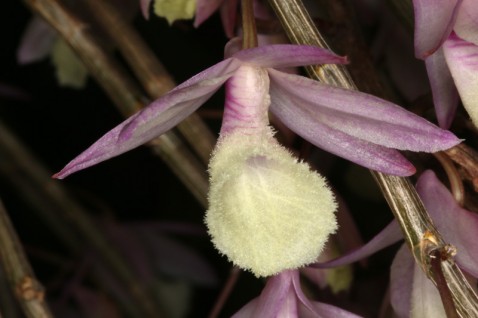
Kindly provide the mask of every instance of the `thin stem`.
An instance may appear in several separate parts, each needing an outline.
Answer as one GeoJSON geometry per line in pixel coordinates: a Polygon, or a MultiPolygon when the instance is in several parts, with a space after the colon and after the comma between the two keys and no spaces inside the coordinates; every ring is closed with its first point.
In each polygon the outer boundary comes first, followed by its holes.
{"type": "MultiPolygon", "coordinates": [[[[120,13],[117,7],[107,1],[87,0],[84,2],[90,7],[92,14],[96,17],[96,21],[101,25],[125,59],[151,98],[155,99],[168,92],[176,86],[172,77],[147,45],[140,35],[120,13]]],[[[177,127],[197,153],[201,159],[203,163],[207,164],[215,143],[215,138],[209,129],[197,114],[192,114],[181,123],[177,127]]]]}
{"type": "Polygon", "coordinates": [[[443,270],[441,266],[442,262],[447,260],[448,256],[444,252],[442,249],[436,249],[430,253],[430,263],[436,284],[438,290],[446,313],[447,318],[459,318],[453,299],[452,294],[448,286],[443,270]]]}
{"type": "Polygon", "coordinates": [[[252,0],[242,0],[241,4],[242,14],[243,39],[243,49],[245,49],[257,47],[258,44],[257,39],[257,32],[252,0]]]}
{"type": "MultiPolygon", "coordinates": [[[[412,248],[419,245],[426,233],[432,233],[440,247],[446,245],[431,220],[418,195],[408,179],[384,174],[372,171],[372,173],[401,227],[405,238],[415,257],[416,261],[420,263],[425,259],[428,264],[420,264],[425,268],[429,268],[429,257],[421,254],[419,250],[412,248]]],[[[291,41],[298,44],[307,44],[328,48],[327,44],[309,17],[300,0],[268,0],[279,18],[291,41]]],[[[445,260],[444,267],[450,272],[446,277],[456,305],[461,317],[469,316],[471,312],[478,317],[478,298],[464,277],[460,269],[450,260],[445,260]]],[[[357,89],[346,68],[340,65],[327,65],[307,68],[310,77],[325,83],[351,89],[357,89]]],[[[427,270],[426,274],[433,280],[433,276],[427,270]]]]}
{"type": "MultiPolygon", "coordinates": [[[[127,73],[103,47],[101,43],[78,18],[57,0],[24,0],[27,5],[53,26],[75,51],[82,60],[90,73],[104,89],[126,118],[141,109],[144,105],[146,100],[141,91],[129,77],[127,73]]],[[[200,163],[173,131],[169,131],[149,143],[155,153],[162,158],[204,207],[207,203],[208,183],[204,165],[200,163]]]]}
{"type": "Polygon", "coordinates": [[[26,316],[30,318],[44,318],[53,317],[51,312],[45,301],[45,294],[43,286],[37,280],[23,250],[22,246],[5,209],[2,202],[0,200],[0,257],[12,289],[26,316]]]}
{"type": "Polygon", "coordinates": [[[233,266],[231,270],[228,278],[215,303],[213,308],[208,316],[210,318],[217,318],[219,315],[225,303],[229,297],[236,284],[242,270],[235,266],[233,266]]]}
{"type": "MultiPolygon", "coordinates": [[[[52,179],[49,172],[25,149],[8,129],[0,121],[0,155],[4,161],[0,167],[0,172],[7,174],[8,178],[23,197],[28,199],[27,202],[31,202],[58,237],[73,253],[83,249],[85,242],[94,249],[110,272],[114,275],[126,286],[124,289],[136,303],[144,309],[140,310],[131,309],[133,316],[152,317],[158,317],[158,311],[154,309],[153,302],[140,284],[129,267],[127,262],[106,239],[85,210],[62,188],[60,183],[52,179]]],[[[100,281],[104,278],[100,276],[98,280],[100,281]]]]}
{"type": "Polygon", "coordinates": [[[462,180],[460,176],[458,171],[449,157],[445,152],[438,152],[433,154],[440,163],[447,175],[450,185],[451,191],[453,195],[455,200],[460,206],[464,206],[465,196],[465,192],[462,180]]]}

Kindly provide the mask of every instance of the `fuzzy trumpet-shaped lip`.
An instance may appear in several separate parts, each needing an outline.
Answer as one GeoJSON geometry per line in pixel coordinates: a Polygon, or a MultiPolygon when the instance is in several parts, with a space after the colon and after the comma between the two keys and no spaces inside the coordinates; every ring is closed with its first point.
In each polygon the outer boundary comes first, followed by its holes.
{"type": "Polygon", "coordinates": [[[238,312],[231,317],[235,318],[266,317],[330,317],[353,318],[359,318],[359,316],[334,306],[309,300],[304,294],[300,286],[300,279],[298,270],[285,271],[269,279],[260,296],[254,299],[247,304],[238,312]]]}
{"type": "Polygon", "coordinates": [[[211,239],[217,249],[239,267],[249,270],[256,276],[272,276],[284,270],[298,268],[315,261],[320,254],[328,238],[337,228],[335,215],[336,205],[334,197],[322,176],[312,171],[308,165],[298,161],[272,137],[273,133],[270,127],[264,127],[261,132],[249,135],[247,130],[236,129],[232,132],[221,136],[209,164],[210,186],[208,199],[209,205],[205,219],[211,239]]]}
{"type": "Polygon", "coordinates": [[[271,111],[290,128],[313,144],[321,148],[359,164],[378,171],[400,175],[409,175],[415,172],[414,167],[394,149],[430,152],[434,152],[450,148],[461,141],[451,133],[439,128],[420,117],[413,114],[394,104],[370,95],[322,84],[304,77],[300,77],[283,73],[270,69],[269,73],[271,80],[271,111]]]}
{"type": "Polygon", "coordinates": [[[448,129],[451,125],[458,105],[459,99],[458,92],[445,59],[443,48],[440,48],[425,60],[426,67],[432,92],[436,115],[439,126],[444,129],[448,129]]]}
{"type": "Polygon", "coordinates": [[[417,58],[423,59],[434,53],[443,43],[453,29],[460,7],[462,0],[414,0],[413,3],[414,7],[415,25],[415,54],[417,58]]]}
{"type": "Polygon", "coordinates": [[[452,33],[443,46],[444,53],[446,61],[465,108],[470,116],[474,124],[478,125],[478,65],[477,61],[478,53],[478,46],[470,42],[465,41],[452,33]]]}

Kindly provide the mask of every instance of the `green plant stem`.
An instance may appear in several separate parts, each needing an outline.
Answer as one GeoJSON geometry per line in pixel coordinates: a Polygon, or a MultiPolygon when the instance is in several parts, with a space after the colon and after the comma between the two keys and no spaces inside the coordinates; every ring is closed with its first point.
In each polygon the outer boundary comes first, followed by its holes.
{"type": "Polygon", "coordinates": [[[45,293],[43,287],[36,278],[24,252],[22,246],[5,209],[2,202],[0,200],[0,258],[4,267],[6,274],[13,292],[21,306],[25,315],[29,318],[48,318],[53,316],[45,301],[45,293]]]}
{"type": "MultiPolygon", "coordinates": [[[[406,241],[411,249],[416,260],[425,271],[428,277],[435,283],[430,266],[430,255],[423,255],[422,250],[416,247],[421,245],[428,232],[436,239],[437,248],[446,247],[445,243],[433,224],[428,214],[410,181],[405,178],[387,175],[378,172],[372,171],[374,177],[400,225],[406,241]]],[[[290,39],[293,43],[314,45],[324,48],[330,48],[313,23],[300,0],[268,0],[276,13],[290,39]]],[[[478,316],[478,298],[451,257],[442,262],[443,271],[457,309],[461,317],[478,316]]],[[[358,90],[346,68],[341,65],[320,65],[313,67],[306,67],[307,71],[310,77],[325,83],[350,89],[358,90]]]]}
{"type": "MultiPolygon", "coordinates": [[[[142,108],[147,100],[143,95],[141,91],[128,76],[126,72],[105,49],[84,23],[79,20],[58,0],[24,0],[31,10],[43,17],[48,23],[52,25],[74,50],[82,60],[90,73],[104,89],[124,116],[128,117],[142,108]]],[[[199,162],[177,135],[172,130],[148,143],[154,152],[160,156],[204,207],[207,203],[208,181],[204,165],[199,162]]]]}

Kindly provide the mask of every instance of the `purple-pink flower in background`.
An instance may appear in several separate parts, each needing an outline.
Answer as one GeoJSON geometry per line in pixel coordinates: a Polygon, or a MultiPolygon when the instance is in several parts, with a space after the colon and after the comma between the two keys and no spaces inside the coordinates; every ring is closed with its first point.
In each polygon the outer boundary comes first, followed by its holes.
{"type": "MultiPolygon", "coordinates": [[[[428,170],[421,175],[417,183],[416,188],[422,200],[434,223],[446,242],[456,247],[457,252],[455,259],[459,267],[470,275],[475,284],[478,277],[478,261],[474,255],[478,255],[478,217],[475,213],[465,210],[458,205],[449,191],[438,179],[432,170],[428,170]]],[[[401,318],[416,317],[446,317],[438,291],[416,263],[408,247],[403,245],[396,255],[392,264],[390,278],[390,289],[391,303],[397,316],[401,318]]],[[[339,258],[328,262],[314,265],[319,268],[327,268],[349,264],[372,254],[401,240],[402,236],[397,222],[393,221],[369,242],[360,248],[350,252],[339,258]]]]}
{"type": "Polygon", "coordinates": [[[331,305],[314,301],[310,301],[304,294],[301,288],[299,274],[300,273],[296,270],[282,272],[274,277],[269,278],[260,296],[252,300],[231,317],[236,318],[262,317],[266,318],[287,317],[293,318],[295,317],[310,318],[314,317],[329,318],[358,318],[359,316],[331,305]]]}
{"type": "Polygon", "coordinates": [[[71,162],[54,177],[60,178],[118,155],[145,143],[172,128],[198,108],[226,82],[226,101],[220,136],[209,166],[210,177],[209,208],[206,214],[206,223],[215,246],[238,266],[250,270],[257,276],[274,275],[284,270],[297,268],[316,261],[329,236],[337,227],[334,214],[336,206],[333,196],[324,179],[305,164],[298,161],[274,139],[268,118],[269,110],[292,130],[315,145],[364,166],[390,174],[409,175],[414,173],[414,167],[395,149],[433,152],[449,148],[460,142],[454,135],[405,110],[398,106],[370,95],[326,85],[307,78],[278,71],[272,68],[292,67],[311,64],[344,63],[345,59],[325,50],[309,46],[285,45],[272,45],[240,51],[186,81],[109,132],[71,162]]]}
{"type": "Polygon", "coordinates": [[[431,86],[438,121],[441,127],[446,128],[450,126],[457,108],[459,95],[474,124],[478,124],[478,79],[476,75],[478,71],[478,6],[475,0],[414,0],[415,22],[415,53],[417,57],[425,60],[431,86]]]}

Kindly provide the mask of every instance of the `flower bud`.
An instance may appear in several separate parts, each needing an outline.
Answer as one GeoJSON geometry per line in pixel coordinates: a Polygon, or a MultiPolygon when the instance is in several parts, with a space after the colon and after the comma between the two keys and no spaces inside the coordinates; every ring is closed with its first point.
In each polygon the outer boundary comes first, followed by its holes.
{"type": "Polygon", "coordinates": [[[274,139],[271,129],[267,127],[262,134],[249,134],[238,129],[221,137],[209,165],[210,179],[209,206],[205,219],[208,229],[216,248],[238,266],[249,270],[257,276],[267,276],[276,274],[284,270],[297,268],[315,261],[321,252],[328,238],[337,228],[335,215],[336,205],[334,198],[323,177],[311,170],[307,164],[298,161],[274,139]]]}

